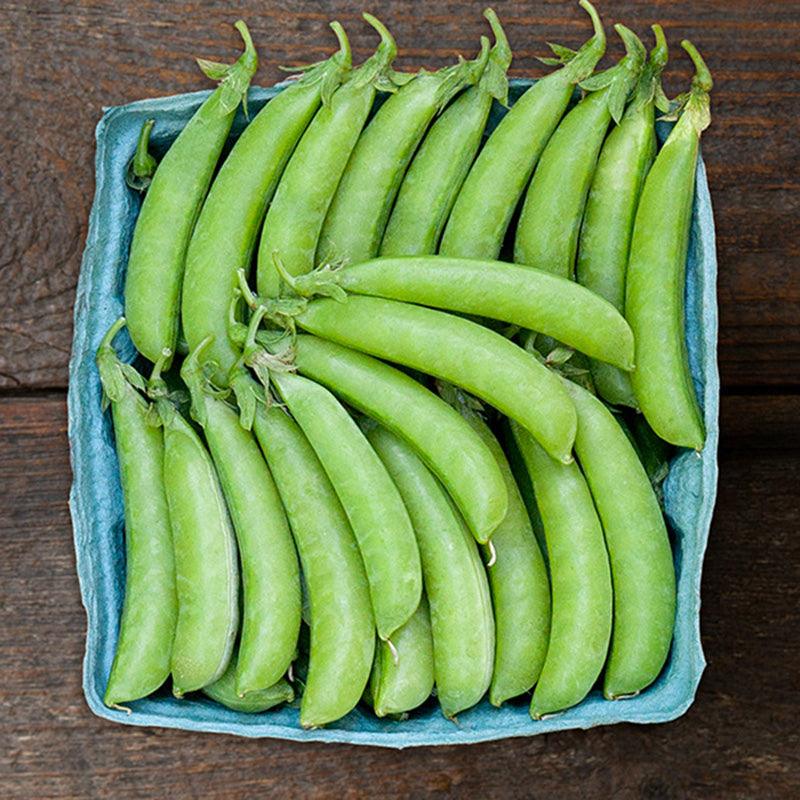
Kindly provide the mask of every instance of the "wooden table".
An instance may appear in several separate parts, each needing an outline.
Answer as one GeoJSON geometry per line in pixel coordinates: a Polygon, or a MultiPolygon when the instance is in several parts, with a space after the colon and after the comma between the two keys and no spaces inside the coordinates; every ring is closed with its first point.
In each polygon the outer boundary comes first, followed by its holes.
{"type": "MultiPolygon", "coordinates": [[[[2,69],[0,296],[0,616],[0,796],[7,798],[83,797],[337,797],[382,796],[733,798],[800,797],[800,738],[798,732],[800,597],[800,422],[800,283],[798,217],[800,147],[796,127],[800,78],[800,3],[751,0],[654,0],[600,2],[608,24],[622,19],[643,33],[654,20],[663,22],[674,51],[666,86],[672,95],[687,83],[688,61],[676,48],[681,37],[690,36],[704,52],[715,75],[714,124],[703,140],[716,212],[720,271],[720,364],[723,382],[720,492],[703,581],[702,630],[709,665],[693,708],[677,722],[656,727],[620,726],[465,747],[404,751],[291,743],[118,726],[92,717],[81,694],[80,677],[85,621],[79,598],[67,504],[70,479],[65,400],[73,299],[93,189],[93,130],[103,106],[205,87],[191,56],[232,58],[239,44],[230,25],[237,11],[248,21],[261,54],[260,83],[278,79],[277,65],[321,59],[334,45],[326,22],[335,17],[348,27],[357,57],[367,56],[375,36],[357,20],[361,5],[336,1],[189,3],[133,2],[19,3],[0,2],[0,62],[2,69]]],[[[480,2],[374,3],[399,40],[403,67],[437,67],[474,50],[482,25],[480,2]]],[[[539,75],[544,39],[576,45],[587,35],[587,21],[571,2],[496,2],[515,51],[514,75],[539,75]]]]}

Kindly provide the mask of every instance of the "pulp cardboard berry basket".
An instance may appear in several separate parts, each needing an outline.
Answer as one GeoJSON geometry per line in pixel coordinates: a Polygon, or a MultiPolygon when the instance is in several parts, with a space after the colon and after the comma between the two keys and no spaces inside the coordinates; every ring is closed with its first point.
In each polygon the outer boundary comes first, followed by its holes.
{"type": "MultiPolygon", "coordinates": [[[[201,92],[145,101],[106,110],[97,128],[96,189],[77,292],[69,390],[69,432],[74,479],[70,500],[80,588],[88,620],[83,685],[88,704],[96,715],[121,723],[294,740],[340,742],[391,747],[468,743],[624,722],[655,723],[671,720],[683,714],[692,702],[705,664],[700,640],[699,623],[701,568],[716,494],[719,384],[716,360],[717,331],[716,264],[713,217],[704,164],[698,163],[686,287],[686,336],[693,379],[704,414],[708,440],[701,455],[683,450],[673,458],[664,487],[664,501],[673,542],[678,591],[675,636],[667,665],[656,682],[636,698],[609,702],[596,689],[577,707],[538,722],[530,719],[527,702],[512,702],[497,710],[486,701],[459,715],[456,723],[445,720],[433,700],[404,721],[382,720],[360,707],[338,722],[317,730],[301,730],[297,705],[253,715],[231,711],[203,697],[176,700],[166,691],[131,704],[132,714],[108,708],[101,702],[113,659],[124,589],[125,562],[121,489],[109,414],[101,413],[101,387],[93,356],[105,331],[122,312],[125,267],[140,200],[125,184],[125,171],[144,119],[156,118],[153,145],[165,151],[208,93],[201,92]]],[[[283,86],[250,91],[250,107],[254,113],[283,86]]],[[[510,101],[517,99],[532,81],[512,80],[510,101]]],[[[134,357],[129,339],[121,348],[121,356],[134,357]]],[[[495,105],[489,127],[499,121],[503,110],[495,105]]],[[[231,134],[237,136],[245,123],[240,115],[231,134]]],[[[669,127],[664,124],[659,131],[662,140],[669,127]]]]}

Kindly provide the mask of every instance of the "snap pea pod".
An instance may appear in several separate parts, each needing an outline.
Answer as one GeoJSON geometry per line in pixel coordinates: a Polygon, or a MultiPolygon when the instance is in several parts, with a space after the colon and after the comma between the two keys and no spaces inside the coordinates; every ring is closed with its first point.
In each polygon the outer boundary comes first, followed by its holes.
{"type": "Polygon", "coordinates": [[[116,651],[104,697],[105,704],[111,707],[149,695],[163,684],[170,672],[170,659],[177,615],[177,606],[172,538],[163,479],[163,432],[148,423],[148,404],[137,389],[144,388],[144,381],[130,366],[121,362],[112,346],[113,339],[125,324],[121,318],[107,332],[98,349],[96,358],[104,393],[104,402],[111,404],[116,449],[119,465],[125,517],[126,574],[124,599],[116,651]]]}
{"type": "Polygon", "coordinates": [[[208,338],[182,364],[181,376],[191,393],[193,418],[201,425],[218,474],[236,534],[242,571],[243,611],[236,674],[237,693],[244,695],[273,686],[287,670],[292,662],[299,634],[301,611],[299,568],[294,544],[284,510],[273,479],[253,434],[240,425],[237,411],[213,392],[204,374],[205,355],[211,342],[208,338]]]}
{"type": "Polygon", "coordinates": [[[378,717],[402,714],[420,706],[431,694],[434,682],[433,645],[429,607],[424,593],[416,610],[409,620],[393,634],[391,647],[388,642],[378,641],[370,684],[371,703],[378,717]]]}
{"type": "MultiPolygon", "coordinates": [[[[620,311],[624,311],[625,280],[633,223],[644,180],[656,154],[655,113],[656,104],[663,111],[668,110],[659,79],[668,59],[667,45],[661,26],[653,25],[656,44],[641,75],[632,99],[618,125],[611,131],[602,147],[588,197],[578,248],[576,275],[578,282],[608,300],[620,311]]],[[[595,388],[604,399],[614,404],[638,407],[628,375],[611,365],[592,360],[590,366],[595,388]]]]}
{"type": "Polygon", "coordinates": [[[449,718],[477,703],[485,693],[491,681],[494,650],[494,623],[488,584],[476,545],[444,490],[409,445],[384,428],[376,426],[368,429],[367,436],[400,490],[411,517],[419,546],[430,613],[433,642],[434,674],[437,696],[444,715],[449,718]]]}
{"type": "Polygon", "coordinates": [[[415,255],[435,253],[446,222],[461,187],[479,149],[493,100],[507,104],[508,86],[506,72],[511,62],[511,52],[504,32],[495,12],[490,7],[484,13],[495,35],[495,43],[490,52],[486,68],[477,84],[463,92],[432,125],[414,157],[402,183],[381,243],[381,255],[415,255]]]}
{"type": "Polygon", "coordinates": [[[308,671],[301,704],[300,721],[303,728],[317,727],[341,718],[357,704],[368,682],[372,666],[375,643],[375,629],[366,574],[354,535],[332,486],[311,446],[299,427],[281,408],[273,406],[267,410],[259,407],[255,419],[254,430],[270,467],[283,502],[297,546],[308,596],[310,621],[310,649],[308,671]]]}
{"type": "Polygon", "coordinates": [[[564,381],[578,411],[578,429],[575,448],[602,523],[611,566],[614,597],[613,633],[604,678],[604,695],[610,699],[635,695],[655,680],[666,661],[673,633],[676,602],[675,569],[665,522],[656,496],[647,474],[633,446],[620,426],[602,402],[581,387],[564,381]]]}
{"type": "Polygon", "coordinates": [[[143,201],[133,236],[127,269],[125,289],[125,309],[130,335],[138,351],[153,362],[160,360],[164,347],[174,352],[177,344],[180,296],[187,247],[200,209],[210,184],[220,153],[229,133],[239,103],[245,98],[250,81],[257,68],[257,56],[245,24],[240,19],[235,26],[245,42],[245,51],[235,64],[229,65],[198,59],[199,66],[207,76],[221,81],[220,85],[204,102],[173,143],[159,164],[143,201]]]}
{"type": "Polygon", "coordinates": [[[493,534],[487,570],[493,603],[496,634],[496,642],[493,675],[489,693],[490,702],[496,706],[531,689],[539,678],[547,650],[550,631],[550,587],[546,568],[522,498],[502,448],[487,424],[475,413],[462,406],[462,414],[490,448],[504,476],[509,496],[509,509],[506,517],[493,534]]]}
{"type": "Polygon", "coordinates": [[[272,686],[249,692],[243,698],[237,690],[236,665],[240,659],[233,658],[225,672],[217,681],[203,688],[203,693],[217,702],[233,710],[248,713],[259,713],[286,702],[291,702],[294,698],[294,691],[292,687],[285,679],[281,679],[272,686]]]}
{"type": "Polygon", "coordinates": [[[439,250],[443,255],[496,260],[515,210],[541,154],[568,105],[576,84],[591,74],[595,65],[605,52],[606,39],[599,16],[588,0],[581,0],[580,5],[590,15],[594,29],[594,35],[576,52],[557,46],[552,46],[557,58],[541,60],[551,64],[566,63],[562,68],[539,80],[518,99],[491,135],[476,159],[458,195],[444,231],[439,250]]]}
{"type": "Polygon", "coordinates": [[[377,87],[392,88],[389,67],[396,54],[396,45],[388,30],[372,15],[364,14],[364,18],[380,33],[381,42],[375,54],[351,74],[316,115],[301,139],[285,170],[265,219],[258,252],[258,292],[266,297],[278,296],[281,284],[280,276],[274,264],[274,254],[278,254],[285,269],[290,275],[299,275],[313,270],[318,240],[325,217],[349,158],[358,140],[373,104],[377,87]]]}
{"type": "Polygon", "coordinates": [[[229,372],[241,355],[227,337],[228,316],[237,284],[237,269],[248,269],[265,211],[296,144],[321,104],[347,75],[350,67],[350,47],[341,25],[335,22],[331,26],[339,39],[340,49],[329,59],[307,68],[301,78],[284,89],[268,102],[246,127],[222,165],[209,191],[188,246],[181,309],[183,329],[190,349],[194,349],[209,336],[214,336],[208,358],[216,365],[214,380],[220,387],[228,384],[229,372]]]}
{"type": "Polygon", "coordinates": [[[272,375],[273,385],[312,446],[337,494],[355,535],[364,562],[378,634],[385,641],[411,617],[418,605],[422,589],[422,576],[418,550],[411,521],[398,491],[386,469],[353,419],[337,399],[325,388],[307,378],[287,373],[272,375]]]}
{"type": "Polygon", "coordinates": [[[523,457],[532,481],[546,536],[552,591],[552,612],[550,638],[544,663],[531,703],[531,714],[535,719],[567,709],[584,699],[602,671],[608,649],[612,623],[612,583],[603,532],[587,483],[577,464],[562,465],[550,458],[523,429],[512,421],[512,431],[523,457]]]}
{"type": "Polygon", "coordinates": [[[295,319],[300,327],[323,338],[411,367],[466,389],[527,428],[555,458],[569,463],[576,422],[574,409],[568,396],[556,377],[532,356],[499,334],[473,322],[439,311],[381,298],[351,295],[345,303],[325,299],[312,301],[295,319]]]}
{"type": "Polygon", "coordinates": [[[367,415],[411,444],[429,468],[443,483],[464,517],[477,541],[485,543],[507,512],[506,486],[489,449],[451,407],[435,394],[401,371],[367,355],[310,335],[300,334],[295,338],[295,365],[300,373],[327,387],[351,406],[367,415]]]}
{"type": "Polygon", "coordinates": [[[615,29],[625,43],[626,54],[617,65],[581,82],[581,86],[591,92],[565,116],[545,147],[528,189],[517,228],[514,246],[514,262],[536,267],[572,279],[580,228],[587,196],[600,150],[610,122],[621,120],[627,99],[637,82],[646,58],[646,50],[636,35],[626,27],[618,24],[615,29]]]}
{"type": "Polygon", "coordinates": [[[701,56],[691,43],[684,39],[681,46],[690,54],[696,70],[690,92],[681,99],[680,117],[660,151],[645,181],[634,224],[627,277],[625,311],[636,338],[636,370],[632,377],[634,392],[640,407],[653,430],[663,439],[678,446],[702,449],[705,438],[703,419],[696,397],[688,362],[684,326],[684,289],[696,170],[701,132],[710,124],[710,92],[713,85],[711,75],[701,56]]]}
{"type": "Polygon", "coordinates": [[[164,432],[164,461],[163,474],[173,538],[178,606],[178,614],[171,659],[174,695],[178,697],[213,683],[223,674],[230,660],[239,623],[239,578],[235,537],[215,468],[207,449],[194,429],[180,414],[166,396],[166,386],[158,374],[159,361],[149,386],[164,432]]]}
{"type": "MultiPolygon", "coordinates": [[[[432,73],[423,70],[406,81],[404,85],[384,103],[362,133],[342,176],[322,228],[316,254],[316,264],[356,263],[377,254],[390,211],[409,163],[432,119],[461,88],[479,80],[487,61],[488,51],[486,47],[475,61],[463,61],[432,73]]],[[[395,73],[395,83],[403,80],[399,73],[395,73]]]]}
{"type": "Polygon", "coordinates": [[[336,282],[348,292],[377,296],[500,320],[545,333],[582,352],[625,369],[632,369],[634,349],[633,335],[625,319],[609,302],[573,282],[547,272],[497,261],[464,259],[441,256],[380,258],[354,265],[335,273],[336,282]]]}

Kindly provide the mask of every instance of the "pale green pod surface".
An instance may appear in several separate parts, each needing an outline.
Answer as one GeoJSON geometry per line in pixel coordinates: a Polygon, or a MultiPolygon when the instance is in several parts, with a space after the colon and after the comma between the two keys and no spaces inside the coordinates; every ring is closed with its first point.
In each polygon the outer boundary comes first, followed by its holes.
{"type": "Polygon", "coordinates": [[[148,424],[148,404],[126,378],[123,372],[129,367],[121,364],[111,347],[111,341],[119,328],[118,324],[110,330],[98,353],[98,362],[105,393],[112,406],[116,450],[119,462],[125,517],[126,575],[124,600],[116,652],[104,697],[106,705],[113,706],[144,697],[159,688],[169,675],[171,653],[177,615],[177,605],[172,539],[163,479],[163,435],[161,430],[148,424]]]}
{"type": "Polygon", "coordinates": [[[301,334],[295,339],[296,364],[299,372],[328,387],[351,406],[366,414],[411,444],[429,468],[442,482],[460,510],[477,541],[486,542],[505,515],[507,508],[507,494],[503,478],[489,449],[451,406],[407,374],[372,357],[320,338],[301,334]]]}
{"type": "Polygon", "coordinates": [[[676,600],[676,583],[672,552],[663,515],[647,474],[632,444],[609,410],[595,397],[577,385],[569,383],[568,388],[578,410],[578,429],[575,448],[603,525],[611,566],[614,596],[614,617],[610,653],[604,677],[604,693],[610,699],[636,694],[655,680],[666,661],[674,627],[676,600]]]}
{"type": "Polygon", "coordinates": [[[300,716],[302,727],[317,727],[341,718],[356,706],[368,682],[372,666],[376,637],[367,579],[357,543],[337,496],[314,451],[298,425],[280,408],[274,406],[267,410],[259,409],[255,419],[255,432],[271,470],[283,502],[298,549],[309,603],[310,627],[310,654],[300,716]]]}
{"type": "Polygon", "coordinates": [[[204,687],[217,680],[228,666],[239,624],[239,579],[235,536],[211,457],[196,432],[166,400],[159,400],[159,409],[164,427],[164,480],[173,535],[178,603],[178,616],[171,661],[174,695],[179,696],[204,687]]]}
{"type": "Polygon", "coordinates": [[[359,546],[366,570],[378,633],[386,640],[411,617],[418,605],[422,589],[422,575],[418,550],[411,521],[398,491],[384,466],[355,422],[338,400],[325,388],[306,378],[290,374],[275,374],[273,380],[282,399],[305,434],[326,472],[347,515],[359,546]]]}
{"type": "Polygon", "coordinates": [[[496,633],[495,661],[489,696],[492,704],[496,706],[531,689],[539,678],[547,651],[550,631],[550,587],[546,568],[521,495],[501,446],[485,422],[472,413],[466,418],[491,449],[504,476],[509,494],[509,508],[506,517],[494,532],[491,541],[492,549],[486,548],[484,552],[493,604],[496,633]]]}
{"type": "Polygon", "coordinates": [[[237,659],[233,658],[225,672],[217,681],[203,688],[203,693],[217,702],[233,710],[248,713],[259,713],[265,711],[285,702],[291,702],[294,698],[294,691],[292,687],[284,678],[273,685],[256,691],[249,692],[246,697],[241,697],[236,688],[236,667],[237,659]]]}
{"type": "Polygon", "coordinates": [[[531,477],[546,535],[552,591],[552,611],[550,635],[546,658],[531,702],[531,715],[537,719],[572,707],[584,699],[601,673],[608,649],[612,623],[612,583],[603,532],[588,485],[577,464],[561,464],[548,456],[526,431],[512,422],[512,430],[531,477]]]}
{"type": "Polygon", "coordinates": [[[206,341],[184,361],[181,374],[192,395],[192,416],[203,427],[236,533],[242,573],[243,613],[236,671],[238,693],[243,694],[269,687],[276,683],[287,670],[292,662],[299,635],[301,608],[299,565],[289,526],[276,486],[253,434],[240,425],[238,412],[208,388],[200,358],[209,345],[206,341]]]}
{"type": "Polygon", "coordinates": [[[198,59],[201,68],[209,77],[221,80],[220,85],[201,106],[173,143],[159,164],[144,199],[135,228],[127,268],[125,291],[125,311],[131,337],[138,351],[153,362],[159,360],[165,347],[175,352],[178,335],[180,298],[187,247],[199,212],[239,104],[246,95],[250,81],[257,68],[257,56],[246,27],[241,20],[235,24],[245,41],[246,49],[237,62],[230,66],[198,59]]]}
{"type": "Polygon", "coordinates": [[[434,681],[433,644],[429,608],[427,600],[423,594],[417,609],[408,621],[392,635],[392,646],[383,641],[378,641],[370,684],[370,701],[378,717],[402,714],[412,710],[425,702],[432,692],[434,681]]]}
{"type": "Polygon", "coordinates": [[[449,718],[477,703],[488,689],[492,674],[494,651],[494,624],[488,581],[475,543],[442,486],[428,470],[410,446],[384,428],[375,426],[368,431],[369,440],[385,464],[402,495],[412,519],[419,546],[430,612],[433,641],[435,686],[443,714],[449,718]]]}

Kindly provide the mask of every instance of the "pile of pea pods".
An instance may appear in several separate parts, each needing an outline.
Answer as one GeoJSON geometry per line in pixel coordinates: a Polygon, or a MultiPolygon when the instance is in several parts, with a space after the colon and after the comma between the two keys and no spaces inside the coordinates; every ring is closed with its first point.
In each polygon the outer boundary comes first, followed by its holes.
{"type": "Polygon", "coordinates": [[[485,11],[494,41],[482,36],[478,55],[434,72],[394,71],[395,39],[377,18],[363,15],[381,39],[373,55],[354,67],[346,32],[333,22],[340,49],[326,60],[305,67],[253,117],[223,159],[232,124],[258,63],[246,24],[237,22],[246,49],[232,66],[199,59],[204,74],[219,82],[157,164],[148,149],[153,120],[144,126],[127,178],[144,195],[131,246],[125,286],[125,316],[108,331],[96,355],[106,402],[111,407],[125,507],[126,585],[118,642],[104,701],[116,709],[170,685],[178,699],[199,692],[232,709],[255,713],[296,701],[304,728],[331,724],[363,702],[379,716],[403,717],[434,701],[449,719],[482,700],[528,702],[534,719],[577,705],[598,682],[609,702],[636,695],[656,680],[669,655],[676,605],[673,553],[660,502],[660,487],[675,448],[703,449],[704,429],[687,362],[683,325],[683,287],[700,135],[709,123],[710,72],[692,43],[681,42],[696,70],[687,94],[668,101],[659,83],[669,52],[660,26],[650,53],[632,30],[616,24],[625,53],[613,67],[595,71],[607,45],[602,22],[589,0],[580,0],[594,31],[578,51],[552,44],[554,70],[525,91],[486,137],[492,105],[507,105],[510,46],[495,12],[485,11]],[[125,324],[140,356],[132,365],[120,360],[112,342],[125,324]],[[654,125],[658,116],[677,121],[659,149],[654,125]]]}

